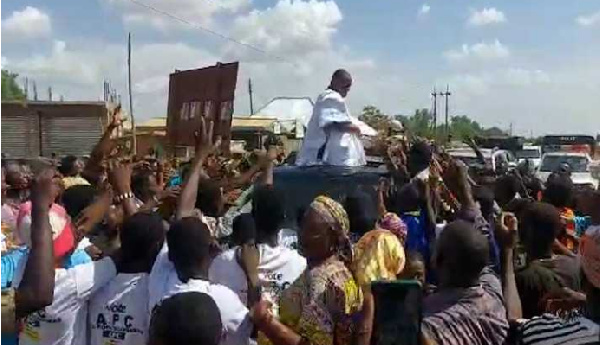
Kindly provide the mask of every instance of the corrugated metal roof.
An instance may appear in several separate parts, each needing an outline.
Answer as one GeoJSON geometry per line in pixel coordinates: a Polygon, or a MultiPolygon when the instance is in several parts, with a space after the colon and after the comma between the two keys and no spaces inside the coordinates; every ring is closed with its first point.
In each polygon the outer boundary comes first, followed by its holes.
{"type": "Polygon", "coordinates": [[[261,128],[267,130],[272,130],[273,124],[277,121],[275,118],[257,117],[234,117],[232,123],[232,128],[261,128]]]}
{"type": "Polygon", "coordinates": [[[157,118],[152,118],[145,121],[141,123],[136,124],[136,127],[150,127],[157,128],[166,127],[167,123],[167,117],[155,117],[157,118]]]}
{"type": "Polygon", "coordinates": [[[276,97],[256,112],[256,114],[250,117],[265,117],[265,116],[274,118],[281,122],[281,124],[287,131],[291,131],[294,129],[296,121],[300,121],[305,126],[308,122],[312,114],[314,104],[310,97],[276,97]]]}

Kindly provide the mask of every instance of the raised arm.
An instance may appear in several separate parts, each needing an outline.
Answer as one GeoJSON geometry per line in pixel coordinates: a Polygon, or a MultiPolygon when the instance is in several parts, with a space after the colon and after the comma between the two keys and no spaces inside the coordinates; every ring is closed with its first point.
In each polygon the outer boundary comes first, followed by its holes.
{"type": "Polygon", "coordinates": [[[49,220],[49,213],[58,184],[56,173],[52,168],[43,171],[35,178],[32,190],[32,214],[31,237],[31,249],[28,256],[23,277],[16,292],[15,299],[16,317],[20,318],[52,304],[55,278],[52,232],[49,220]]]}
{"type": "Polygon", "coordinates": [[[207,123],[203,117],[200,117],[200,129],[195,134],[195,155],[190,173],[184,182],[184,186],[180,196],[176,213],[176,219],[180,219],[189,214],[195,209],[199,183],[202,178],[208,178],[203,169],[203,165],[208,156],[215,151],[217,146],[213,141],[213,129],[214,125],[212,121],[207,123]]]}
{"type": "Polygon", "coordinates": [[[132,167],[128,162],[127,164],[118,164],[113,167],[112,168],[109,173],[109,180],[114,191],[114,201],[122,206],[124,217],[126,218],[131,216],[137,212],[138,208],[135,202],[135,197],[131,189],[131,181],[132,167]]]}
{"type": "Polygon", "coordinates": [[[273,175],[274,161],[277,157],[278,151],[276,146],[269,147],[266,155],[260,165],[262,172],[257,183],[261,185],[272,186],[274,182],[273,175]]]}
{"type": "Polygon", "coordinates": [[[518,225],[516,217],[512,214],[508,213],[503,213],[501,217],[497,222],[496,227],[496,236],[500,241],[502,249],[501,258],[502,256],[501,269],[502,289],[504,300],[508,315],[508,320],[516,320],[522,318],[522,310],[521,303],[516,284],[514,267],[513,254],[517,241],[517,233],[518,225]]]}
{"type": "Polygon", "coordinates": [[[111,115],[111,120],[101,138],[92,151],[90,155],[90,158],[86,164],[85,169],[86,172],[91,172],[96,171],[101,164],[104,158],[109,154],[113,147],[113,144],[111,140],[111,136],[114,130],[122,123],[121,114],[121,108],[122,107],[118,106],[111,115]]]}
{"type": "Polygon", "coordinates": [[[478,160],[481,164],[485,165],[485,159],[482,153],[479,148],[475,142],[472,138],[469,138],[464,141],[475,153],[478,160]]]}

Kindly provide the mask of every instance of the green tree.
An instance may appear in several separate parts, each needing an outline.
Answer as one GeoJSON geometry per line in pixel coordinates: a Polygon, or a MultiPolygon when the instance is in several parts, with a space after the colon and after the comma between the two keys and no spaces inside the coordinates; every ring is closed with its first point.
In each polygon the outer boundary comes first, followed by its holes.
{"type": "Polygon", "coordinates": [[[472,120],[466,115],[461,115],[459,116],[453,116],[451,119],[449,126],[450,126],[449,130],[451,135],[453,139],[461,140],[467,138],[472,138],[482,134],[483,129],[480,124],[476,121],[472,120]]]}
{"type": "Polygon", "coordinates": [[[20,100],[25,100],[25,95],[23,91],[16,82],[16,78],[19,74],[9,72],[9,71],[2,69],[1,72],[1,101],[20,100]]]}
{"type": "Polygon", "coordinates": [[[359,119],[375,129],[378,130],[385,128],[388,121],[389,121],[389,117],[383,113],[380,109],[371,105],[369,105],[364,107],[360,116],[359,115],[359,119]]]}
{"type": "Polygon", "coordinates": [[[415,110],[415,114],[410,116],[404,115],[395,115],[396,120],[402,122],[406,129],[412,134],[416,136],[422,137],[426,137],[430,138],[433,134],[432,127],[432,122],[433,116],[430,114],[429,109],[424,108],[415,110]]]}

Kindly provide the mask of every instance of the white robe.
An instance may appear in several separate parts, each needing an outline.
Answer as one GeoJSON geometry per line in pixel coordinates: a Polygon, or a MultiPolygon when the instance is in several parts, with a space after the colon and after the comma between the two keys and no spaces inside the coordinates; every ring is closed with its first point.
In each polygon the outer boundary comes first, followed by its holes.
{"type": "Polygon", "coordinates": [[[351,116],[345,102],[344,98],[337,92],[328,88],[324,93],[320,95],[315,103],[312,116],[307,126],[307,130],[299,153],[295,164],[301,166],[318,165],[323,164],[327,165],[344,166],[362,166],[366,164],[364,148],[358,134],[344,132],[330,125],[334,123],[347,124],[353,123],[357,124],[358,120],[351,116]],[[324,146],[324,151],[320,160],[318,156],[324,146]]]}

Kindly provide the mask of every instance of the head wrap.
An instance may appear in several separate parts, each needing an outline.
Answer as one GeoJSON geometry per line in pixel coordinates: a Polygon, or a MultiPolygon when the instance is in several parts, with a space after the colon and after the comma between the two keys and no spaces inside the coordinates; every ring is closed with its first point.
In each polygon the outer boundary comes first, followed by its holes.
{"type": "Polygon", "coordinates": [[[404,268],[406,260],[404,248],[399,238],[389,230],[379,229],[368,232],[354,245],[354,270],[357,280],[361,286],[365,286],[376,280],[396,280],[398,275],[404,268]]]}
{"type": "Polygon", "coordinates": [[[349,220],[346,212],[342,205],[330,198],[325,196],[318,196],[310,205],[309,207],[320,215],[323,219],[330,227],[337,239],[336,247],[335,249],[340,258],[347,263],[352,263],[352,248],[350,240],[348,236],[349,228],[349,220]]]}
{"type": "MultiPolygon", "coordinates": [[[[54,258],[62,258],[74,248],[75,240],[72,224],[64,208],[57,204],[53,204],[49,212],[49,222],[51,227],[53,242],[54,258]]],[[[21,205],[17,219],[17,234],[20,244],[30,247],[31,245],[32,205],[30,201],[21,205]]]]}
{"type": "Polygon", "coordinates": [[[403,244],[406,239],[408,230],[406,225],[401,218],[394,213],[388,212],[382,218],[379,223],[380,228],[387,230],[391,232],[398,237],[398,238],[403,244]]]}
{"type": "Polygon", "coordinates": [[[597,225],[589,227],[582,238],[580,246],[581,264],[587,279],[595,288],[600,288],[600,226],[597,225]]]}

